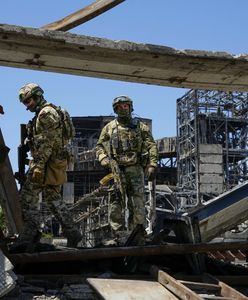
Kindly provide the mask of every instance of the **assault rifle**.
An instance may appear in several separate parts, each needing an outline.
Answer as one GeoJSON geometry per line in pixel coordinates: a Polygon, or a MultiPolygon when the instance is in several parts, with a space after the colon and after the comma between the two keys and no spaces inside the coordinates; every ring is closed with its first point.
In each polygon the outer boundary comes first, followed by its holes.
{"type": "Polygon", "coordinates": [[[25,144],[25,140],[27,137],[27,133],[26,124],[20,124],[20,134],[21,142],[19,146],[18,147],[18,172],[15,173],[15,177],[20,185],[22,187],[26,179],[26,177],[25,166],[28,165],[29,161],[28,158],[29,146],[25,144]]]}
{"type": "Polygon", "coordinates": [[[116,160],[112,158],[110,158],[109,161],[110,161],[110,165],[111,171],[113,175],[114,182],[115,188],[119,193],[121,199],[122,207],[124,207],[125,225],[126,229],[129,230],[128,225],[129,214],[128,205],[128,200],[126,190],[126,181],[125,177],[123,173],[120,169],[118,164],[116,160]]]}

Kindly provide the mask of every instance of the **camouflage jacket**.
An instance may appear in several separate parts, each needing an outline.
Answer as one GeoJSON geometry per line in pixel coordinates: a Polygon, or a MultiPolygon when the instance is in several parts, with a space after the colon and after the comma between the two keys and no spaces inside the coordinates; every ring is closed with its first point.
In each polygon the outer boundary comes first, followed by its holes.
{"type": "Polygon", "coordinates": [[[28,123],[27,127],[27,131],[28,135],[29,145],[33,159],[33,165],[45,168],[45,165],[48,160],[57,158],[59,159],[63,159],[64,153],[64,146],[63,142],[61,122],[60,117],[56,110],[47,103],[45,103],[36,113],[35,117],[28,123]]]}
{"type": "Polygon", "coordinates": [[[114,158],[119,164],[124,166],[131,165],[140,164],[144,167],[148,164],[152,166],[157,166],[158,157],[158,153],[156,145],[148,126],[144,123],[135,118],[130,120],[132,121],[128,124],[121,123],[116,119],[110,122],[103,128],[96,146],[96,156],[99,161],[106,157],[114,158]]]}

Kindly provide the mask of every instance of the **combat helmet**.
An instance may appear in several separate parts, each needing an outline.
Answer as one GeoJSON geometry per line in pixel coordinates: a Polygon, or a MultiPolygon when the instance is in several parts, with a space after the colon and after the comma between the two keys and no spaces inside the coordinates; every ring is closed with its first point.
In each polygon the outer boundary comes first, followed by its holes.
{"type": "Polygon", "coordinates": [[[125,95],[120,95],[122,96],[119,96],[115,98],[114,99],[112,104],[114,112],[117,113],[117,105],[120,103],[128,103],[130,106],[131,113],[133,110],[133,102],[131,98],[125,95]]]}
{"type": "Polygon", "coordinates": [[[35,101],[38,102],[42,99],[43,99],[43,96],[42,96],[44,92],[42,88],[37,84],[33,83],[31,83],[24,85],[19,91],[19,98],[20,102],[24,102],[25,100],[29,98],[34,97],[35,101]]]}

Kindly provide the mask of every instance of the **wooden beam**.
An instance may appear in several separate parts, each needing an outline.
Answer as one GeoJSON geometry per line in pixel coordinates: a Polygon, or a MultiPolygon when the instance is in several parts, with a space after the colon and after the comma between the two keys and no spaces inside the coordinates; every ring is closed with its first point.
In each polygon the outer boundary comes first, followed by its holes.
{"type": "MultiPolygon", "coordinates": [[[[18,192],[12,169],[7,153],[6,153],[5,157],[1,157],[0,162],[0,204],[3,209],[5,213],[6,221],[10,234],[19,233],[22,227],[22,214],[21,209],[18,192]]],[[[6,147],[4,141],[1,130],[0,128],[0,147],[6,147]]]]}
{"type": "MultiPolygon", "coordinates": [[[[237,290],[223,282],[218,279],[220,278],[217,278],[211,275],[206,273],[207,274],[204,274],[206,279],[208,278],[209,280],[216,284],[220,286],[221,290],[221,291],[220,295],[224,298],[231,299],[248,300],[248,297],[237,291],[237,290]]],[[[233,283],[232,284],[233,286],[233,283]]]]}
{"type": "Polygon", "coordinates": [[[157,282],[146,280],[134,280],[124,279],[102,278],[88,278],[86,280],[89,284],[96,292],[100,297],[100,299],[116,300],[117,299],[145,299],[154,300],[161,299],[174,300],[178,300],[178,298],[172,294],[172,293],[157,282]]]}
{"type": "Polygon", "coordinates": [[[187,300],[185,299],[199,300],[203,300],[203,298],[195,293],[194,291],[189,288],[185,286],[177,280],[165,272],[159,269],[157,266],[153,265],[152,267],[151,265],[150,272],[151,274],[156,280],[180,299],[187,300]]]}
{"type": "Polygon", "coordinates": [[[62,19],[44,26],[40,28],[42,29],[55,30],[65,31],[69,30],[90,20],[99,15],[112,8],[125,1],[126,0],[98,0],[93,3],[78,11],[67,16],[62,19]]]}
{"type": "MultiPolygon", "coordinates": [[[[248,286],[248,276],[246,275],[218,275],[214,276],[217,277],[219,281],[221,281],[233,286],[248,286]]],[[[198,281],[199,281],[203,278],[202,277],[201,275],[190,275],[182,273],[179,273],[175,275],[175,278],[178,280],[198,281]]]]}
{"type": "Polygon", "coordinates": [[[102,248],[82,249],[47,252],[33,253],[13,254],[9,254],[8,256],[12,263],[27,263],[69,261],[75,261],[80,260],[82,261],[102,259],[118,257],[133,256],[153,256],[171,254],[180,254],[182,255],[192,253],[206,253],[210,251],[222,250],[233,249],[248,249],[248,242],[230,242],[228,243],[219,243],[197,244],[170,244],[159,246],[155,245],[147,246],[117,247],[111,248],[102,248]]]}
{"type": "Polygon", "coordinates": [[[248,91],[248,55],[237,56],[226,53],[189,50],[178,50],[164,46],[145,44],[140,44],[124,41],[114,41],[100,38],[96,38],[57,31],[47,31],[10,25],[0,25],[0,65],[4,66],[77,75],[132,82],[184,88],[225,90],[248,91]]]}

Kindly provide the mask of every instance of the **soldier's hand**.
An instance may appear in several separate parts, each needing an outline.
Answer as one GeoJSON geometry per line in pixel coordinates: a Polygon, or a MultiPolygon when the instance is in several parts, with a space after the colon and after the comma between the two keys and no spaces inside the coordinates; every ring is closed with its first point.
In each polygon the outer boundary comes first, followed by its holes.
{"type": "Polygon", "coordinates": [[[102,167],[106,168],[107,170],[110,166],[110,161],[108,157],[103,158],[100,162],[102,167]]]}
{"type": "Polygon", "coordinates": [[[41,168],[37,167],[35,167],[33,171],[32,180],[33,183],[43,184],[44,182],[44,172],[41,168]]]}
{"type": "Polygon", "coordinates": [[[148,181],[151,181],[155,179],[156,175],[156,167],[152,166],[149,166],[147,170],[147,177],[148,181]]]}

